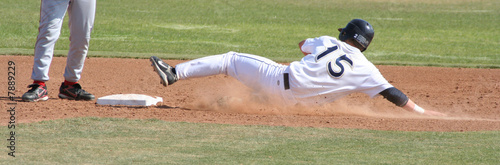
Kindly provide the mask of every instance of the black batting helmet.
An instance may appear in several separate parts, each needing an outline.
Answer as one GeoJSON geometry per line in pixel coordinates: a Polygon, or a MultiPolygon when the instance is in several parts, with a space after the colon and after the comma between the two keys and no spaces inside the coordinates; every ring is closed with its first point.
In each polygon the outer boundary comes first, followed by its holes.
{"type": "Polygon", "coordinates": [[[371,24],[364,20],[360,19],[353,19],[343,28],[339,28],[338,30],[340,31],[339,38],[341,41],[345,41],[351,39],[355,41],[356,46],[362,48],[361,52],[362,51],[366,50],[372,40],[374,36],[374,30],[371,24]]]}

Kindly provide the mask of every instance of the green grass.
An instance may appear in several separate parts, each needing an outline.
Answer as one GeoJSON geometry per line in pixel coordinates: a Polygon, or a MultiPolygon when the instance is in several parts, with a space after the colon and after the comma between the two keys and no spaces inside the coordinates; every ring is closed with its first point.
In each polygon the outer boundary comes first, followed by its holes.
{"type": "Polygon", "coordinates": [[[167,122],[153,119],[147,120],[114,119],[110,118],[77,118],[71,119],[46,121],[28,124],[21,124],[16,127],[17,136],[16,147],[16,158],[8,157],[6,153],[0,155],[0,163],[33,164],[213,164],[499,164],[498,154],[500,150],[500,132],[418,132],[380,131],[348,129],[284,127],[274,126],[249,126],[218,124],[200,124],[177,122],[167,122]]]}
{"type": "MultiPolygon", "coordinates": [[[[457,67],[483,67],[500,68],[500,2],[496,0],[469,1],[463,0],[452,1],[444,0],[432,1],[428,0],[408,1],[360,0],[343,0],[339,1],[319,0],[308,1],[298,0],[259,0],[237,1],[207,0],[174,0],[170,1],[156,0],[141,1],[123,0],[103,0],[97,2],[97,11],[94,30],[91,38],[90,56],[116,57],[135,57],[144,58],[154,54],[164,58],[188,59],[234,51],[249,53],[268,57],[281,62],[299,60],[302,56],[297,46],[298,42],[306,38],[324,35],[338,36],[337,28],[342,27],[353,18],[362,18],[372,23],[377,35],[365,55],[376,64],[450,66],[457,67]]],[[[17,54],[32,55],[37,33],[40,1],[16,0],[2,0],[0,10],[0,54],[17,54]]],[[[67,54],[69,33],[66,20],[60,39],[56,45],[56,55],[67,54]]]]}

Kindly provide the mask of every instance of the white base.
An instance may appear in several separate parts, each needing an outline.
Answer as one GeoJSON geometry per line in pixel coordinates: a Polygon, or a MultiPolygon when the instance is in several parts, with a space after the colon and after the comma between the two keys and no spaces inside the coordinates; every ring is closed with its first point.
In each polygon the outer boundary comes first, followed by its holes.
{"type": "Polygon", "coordinates": [[[98,98],[96,103],[102,105],[127,105],[148,106],[155,105],[159,102],[163,102],[163,99],[160,97],[153,97],[145,95],[139,94],[116,94],[114,95],[110,95],[98,98]]]}

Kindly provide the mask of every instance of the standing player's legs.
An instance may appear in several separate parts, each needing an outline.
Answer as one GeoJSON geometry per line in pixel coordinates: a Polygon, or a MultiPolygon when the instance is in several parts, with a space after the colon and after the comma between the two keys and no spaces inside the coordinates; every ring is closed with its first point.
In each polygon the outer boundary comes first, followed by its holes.
{"type": "Polygon", "coordinates": [[[176,72],[179,79],[184,79],[221,74],[225,74],[235,78],[245,85],[253,89],[258,92],[268,95],[281,96],[280,91],[280,87],[278,82],[286,68],[286,66],[277,63],[269,59],[254,55],[232,52],[229,53],[218,55],[204,57],[176,65],[176,72]]]}
{"type": "Polygon", "coordinates": [[[48,100],[48,94],[47,89],[45,82],[49,80],[49,71],[50,65],[52,61],[54,50],[54,46],[59,36],[63,21],[64,16],[68,7],[69,0],[42,0],[40,8],[39,31],[35,45],[35,50],[34,61],[31,78],[35,82],[27,87],[31,89],[22,95],[22,100],[31,102],[42,101],[48,100]]]}
{"type": "Polygon", "coordinates": [[[70,36],[70,43],[64,75],[65,81],[61,85],[59,91],[59,98],[74,100],[94,100],[95,96],[85,91],[78,82],[80,79],[89,45],[91,31],[94,23],[96,3],[96,0],[71,0],[68,9],[70,36]]]}
{"type": "Polygon", "coordinates": [[[34,63],[31,78],[36,81],[49,81],[49,68],[52,61],[54,50],[54,46],[56,42],[59,37],[64,17],[69,4],[69,0],[42,0],[40,8],[39,33],[35,44],[35,48],[34,63]]]}
{"type": "Polygon", "coordinates": [[[70,43],[64,75],[66,81],[74,82],[78,82],[81,76],[82,71],[84,66],[84,62],[87,55],[89,44],[91,31],[94,23],[96,3],[96,0],[71,0],[70,5],[68,8],[69,23],[70,35],[70,43]]]}

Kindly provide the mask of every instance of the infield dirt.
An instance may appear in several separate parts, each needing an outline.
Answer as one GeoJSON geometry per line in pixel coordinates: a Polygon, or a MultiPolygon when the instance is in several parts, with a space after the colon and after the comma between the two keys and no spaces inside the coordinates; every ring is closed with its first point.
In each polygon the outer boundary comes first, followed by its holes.
{"type": "MultiPolygon", "coordinates": [[[[352,128],[382,130],[421,131],[471,131],[500,130],[500,69],[444,68],[438,67],[388,66],[377,66],[386,79],[392,84],[404,92],[413,100],[422,107],[446,113],[448,117],[428,117],[405,111],[380,97],[370,98],[363,94],[354,94],[327,105],[316,107],[299,107],[288,109],[266,105],[254,97],[248,88],[229,76],[221,75],[179,81],[165,89],[159,82],[159,78],[153,70],[148,59],[87,58],[80,83],[84,89],[98,97],[114,94],[122,94],[131,93],[162,97],[164,101],[150,107],[110,106],[96,105],[95,101],[72,101],[59,99],[57,95],[59,86],[63,80],[63,73],[66,61],[65,57],[55,57],[49,72],[51,80],[47,82],[50,100],[33,103],[21,102],[20,96],[28,90],[27,86],[33,81],[30,79],[33,62],[33,56],[0,56],[0,64],[4,71],[0,72],[0,86],[3,90],[0,99],[1,108],[5,110],[11,102],[7,96],[8,90],[8,61],[15,62],[16,104],[16,123],[27,123],[48,120],[79,117],[109,117],[116,118],[149,119],[153,118],[168,121],[178,121],[212,123],[310,127],[352,128]]],[[[10,119],[7,111],[0,119],[0,125],[6,125],[10,119]]],[[[169,64],[174,65],[184,61],[168,60],[169,64]]]]}

